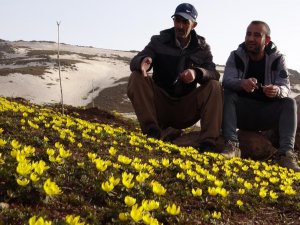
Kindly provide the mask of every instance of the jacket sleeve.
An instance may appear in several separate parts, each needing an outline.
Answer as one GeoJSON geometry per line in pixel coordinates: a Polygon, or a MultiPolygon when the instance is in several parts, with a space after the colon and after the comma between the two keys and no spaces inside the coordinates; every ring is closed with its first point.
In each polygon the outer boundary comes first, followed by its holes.
{"type": "MultiPolygon", "coordinates": [[[[151,39],[151,40],[145,48],[135,56],[132,59],[130,63],[130,70],[133,71],[141,71],[141,64],[142,60],[146,57],[151,57],[152,59],[153,60],[155,56],[154,46],[153,42],[155,38],[155,36],[154,35],[151,39]]],[[[150,69],[148,70],[151,70],[151,66],[150,69]]]]}
{"type": "Polygon", "coordinates": [[[213,58],[212,54],[210,50],[210,46],[207,44],[206,43],[206,48],[201,54],[200,58],[202,58],[202,62],[201,65],[198,65],[192,68],[196,70],[196,79],[199,84],[204,83],[208,81],[209,80],[217,80],[217,82],[220,78],[220,75],[218,71],[216,70],[216,66],[214,62],[213,63],[213,58]]]}
{"type": "Polygon", "coordinates": [[[284,56],[282,54],[281,56],[278,65],[278,67],[276,71],[275,72],[275,79],[274,84],[278,86],[280,89],[278,96],[278,98],[283,98],[288,97],[288,96],[290,93],[290,85],[289,74],[284,56]]]}
{"type": "Polygon", "coordinates": [[[225,66],[223,78],[222,83],[223,87],[229,89],[236,91],[240,91],[241,89],[241,78],[240,73],[243,73],[243,71],[239,71],[239,70],[236,65],[235,60],[235,54],[233,50],[230,55],[227,61],[225,66]]]}

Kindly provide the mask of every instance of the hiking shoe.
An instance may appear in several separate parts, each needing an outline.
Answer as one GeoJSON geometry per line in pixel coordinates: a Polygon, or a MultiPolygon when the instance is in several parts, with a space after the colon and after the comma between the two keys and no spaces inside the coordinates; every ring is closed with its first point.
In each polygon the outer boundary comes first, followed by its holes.
{"type": "Polygon", "coordinates": [[[152,127],[148,129],[146,133],[147,137],[150,138],[158,139],[158,141],[161,137],[161,133],[160,129],[155,127],[152,127]]]}
{"type": "Polygon", "coordinates": [[[234,141],[230,141],[230,140],[226,142],[225,147],[222,153],[221,154],[226,158],[230,159],[234,157],[241,157],[241,151],[239,147],[239,143],[234,141]]]}
{"type": "Polygon", "coordinates": [[[292,169],[296,172],[300,172],[300,168],[297,162],[297,157],[295,153],[291,150],[290,150],[285,153],[286,154],[280,155],[279,154],[278,164],[283,167],[290,168],[288,169],[292,169]]]}

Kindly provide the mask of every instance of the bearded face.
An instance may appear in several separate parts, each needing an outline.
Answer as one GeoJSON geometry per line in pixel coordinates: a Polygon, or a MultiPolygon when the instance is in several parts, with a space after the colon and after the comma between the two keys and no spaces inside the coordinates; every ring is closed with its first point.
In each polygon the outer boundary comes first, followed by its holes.
{"type": "Polygon", "coordinates": [[[246,35],[245,38],[245,44],[247,52],[252,54],[257,55],[262,54],[266,45],[268,44],[270,40],[268,36],[266,34],[265,27],[261,24],[250,24],[247,29],[246,35]]]}

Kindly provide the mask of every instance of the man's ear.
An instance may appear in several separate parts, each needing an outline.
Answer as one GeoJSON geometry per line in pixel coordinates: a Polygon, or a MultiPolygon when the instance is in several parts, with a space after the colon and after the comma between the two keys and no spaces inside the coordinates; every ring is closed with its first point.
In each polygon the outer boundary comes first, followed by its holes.
{"type": "Polygon", "coordinates": [[[271,41],[271,37],[270,36],[266,36],[265,40],[266,39],[265,41],[265,45],[268,45],[270,42],[271,41]]]}
{"type": "Polygon", "coordinates": [[[197,22],[194,22],[193,25],[193,29],[197,26],[197,22]]]}

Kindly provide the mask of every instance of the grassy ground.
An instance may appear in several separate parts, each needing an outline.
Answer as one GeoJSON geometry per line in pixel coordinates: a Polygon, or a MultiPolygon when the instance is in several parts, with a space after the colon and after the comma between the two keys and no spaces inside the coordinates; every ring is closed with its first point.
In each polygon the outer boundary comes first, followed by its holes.
{"type": "Polygon", "coordinates": [[[0,224],[144,224],[292,224],[300,224],[300,174],[270,163],[241,159],[226,160],[220,155],[213,153],[200,153],[191,147],[181,148],[169,143],[147,138],[141,134],[136,124],[117,115],[96,109],[87,109],[67,107],[63,116],[58,107],[32,105],[24,101],[17,101],[0,98],[0,224]]]}

